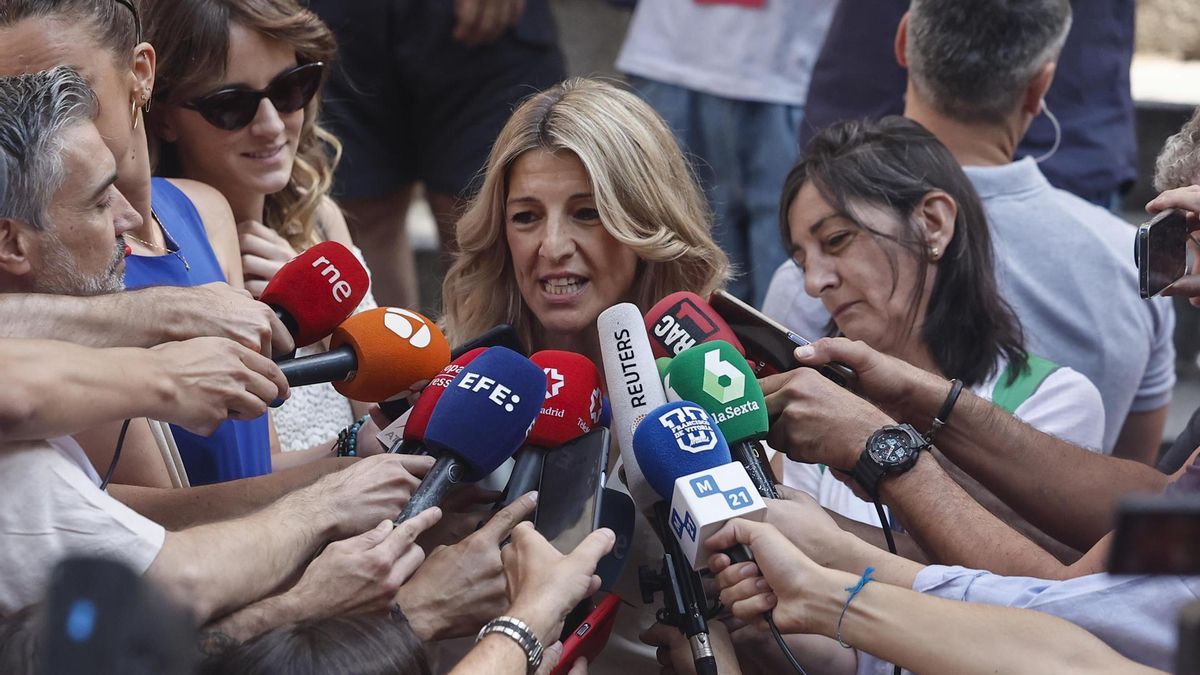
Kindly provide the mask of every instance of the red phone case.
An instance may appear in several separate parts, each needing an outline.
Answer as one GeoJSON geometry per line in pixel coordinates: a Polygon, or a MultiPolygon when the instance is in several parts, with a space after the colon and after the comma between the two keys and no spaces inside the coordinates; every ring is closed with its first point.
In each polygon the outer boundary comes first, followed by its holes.
{"type": "Polygon", "coordinates": [[[612,631],[620,604],[620,599],[615,593],[610,593],[594,609],[564,643],[562,656],[557,666],[551,671],[551,675],[566,675],[575,661],[580,657],[585,657],[590,665],[606,645],[612,631]]]}

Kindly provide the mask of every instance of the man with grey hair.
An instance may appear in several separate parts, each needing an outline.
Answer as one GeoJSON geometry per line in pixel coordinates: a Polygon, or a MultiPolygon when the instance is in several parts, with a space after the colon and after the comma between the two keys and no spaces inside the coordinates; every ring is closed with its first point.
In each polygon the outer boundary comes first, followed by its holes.
{"type": "MultiPolygon", "coordinates": [[[[202,624],[221,617],[221,630],[241,638],[283,622],[390,605],[398,587],[424,557],[413,541],[439,514],[394,528],[390,519],[402,508],[417,481],[407,468],[426,468],[431,461],[391,456],[367,458],[291,493],[246,516],[170,531],[113,499],[79,445],[65,435],[99,424],[152,414],[203,431],[220,421],[187,409],[219,406],[225,418],[234,400],[212,392],[238,390],[261,405],[288,392],[285,379],[269,358],[225,338],[205,337],[143,350],[98,351],[65,343],[31,340],[0,340],[0,370],[6,377],[0,396],[0,614],[8,614],[39,600],[52,568],[70,555],[102,556],[125,563],[184,603],[202,624]],[[365,582],[352,588],[333,582],[352,578],[365,582]],[[344,539],[313,560],[314,555],[334,539],[344,539]]],[[[40,73],[0,78],[0,164],[8,178],[0,205],[0,289],[55,290],[76,294],[120,289],[124,249],[121,235],[138,219],[113,186],[116,164],[94,125],[95,97],[78,74],[65,66],[40,73]]]]}
{"type": "MultiPolygon", "coordinates": [[[[1068,0],[983,0],[966,4],[952,0],[914,0],[897,33],[896,58],[909,72],[905,114],[933,132],[959,160],[983,200],[992,230],[1000,291],[1021,320],[1028,350],[1087,375],[1101,393],[1105,409],[1104,452],[1148,463],[1152,462],[1161,438],[1174,381],[1173,311],[1168,300],[1142,301],[1138,295],[1136,273],[1132,260],[1134,229],[1110,213],[1048,183],[1032,157],[1013,162],[1013,153],[1034,119],[1044,112],[1044,98],[1051,85],[1072,17],[1068,0]]],[[[778,273],[772,295],[804,308],[799,315],[811,315],[811,300],[803,296],[802,272],[795,268],[778,273]]],[[[810,330],[828,320],[826,313],[808,326],[791,326],[795,330],[810,330]]],[[[775,313],[792,314],[775,304],[775,313]]]]}

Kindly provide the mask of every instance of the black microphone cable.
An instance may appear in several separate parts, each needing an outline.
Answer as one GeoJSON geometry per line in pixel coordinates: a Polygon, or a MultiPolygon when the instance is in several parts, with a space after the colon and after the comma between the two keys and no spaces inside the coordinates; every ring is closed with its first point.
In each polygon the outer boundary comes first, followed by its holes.
{"type": "Polygon", "coordinates": [[[100,485],[100,491],[106,490],[116,468],[130,423],[132,419],[125,419],[121,428],[110,464],[100,485]]]}

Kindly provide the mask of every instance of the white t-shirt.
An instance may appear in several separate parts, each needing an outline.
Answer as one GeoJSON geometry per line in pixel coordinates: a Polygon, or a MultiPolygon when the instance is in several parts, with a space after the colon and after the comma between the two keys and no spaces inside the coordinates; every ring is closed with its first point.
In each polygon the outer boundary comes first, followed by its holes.
{"type": "Polygon", "coordinates": [[[764,0],[762,8],[716,2],[699,3],[694,0],[639,0],[616,66],[623,72],[725,98],[800,106],[804,106],[813,69],[837,4],[828,0],[764,0]]]}
{"type": "MultiPolygon", "coordinates": [[[[1103,443],[1104,423],[1104,408],[1099,392],[1087,378],[1070,368],[1061,367],[1046,377],[1038,389],[1016,408],[1015,416],[1035,429],[1097,452],[1103,443]]],[[[783,484],[810,494],[823,506],[849,518],[876,526],[881,526],[874,504],[860,499],[827,469],[817,465],[800,463],[784,459],[783,484]]],[[[991,402],[994,388],[1006,364],[1002,361],[997,372],[988,380],[970,390],[977,396],[991,402]]]]}
{"type": "Polygon", "coordinates": [[[163,527],[143,517],[99,489],[100,479],[79,445],[70,437],[46,441],[12,443],[0,447],[0,614],[11,613],[42,599],[49,576],[57,563],[72,555],[79,554],[109,558],[126,564],[139,574],[144,573],[161,550],[166,537],[163,527]]]}

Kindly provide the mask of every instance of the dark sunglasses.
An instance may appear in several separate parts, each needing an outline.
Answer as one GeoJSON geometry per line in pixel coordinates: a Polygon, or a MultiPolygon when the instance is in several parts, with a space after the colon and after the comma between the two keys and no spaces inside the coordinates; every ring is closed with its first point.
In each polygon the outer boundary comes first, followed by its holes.
{"type": "Polygon", "coordinates": [[[142,30],[139,13],[136,7],[131,0],[114,0],[116,4],[122,5],[131,12],[135,24],[137,44],[139,44],[143,41],[142,30]]]}
{"type": "Polygon", "coordinates": [[[225,88],[184,103],[183,107],[199,112],[210,124],[222,130],[234,131],[249,125],[256,116],[261,100],[267,98],[279,113],[291,113],[302,109],[310,102],[320,87],[325,68],[324,62],[315,62],[298,66],[277,75],[264,90],[254,90],[237,87],[225,88]]]}

